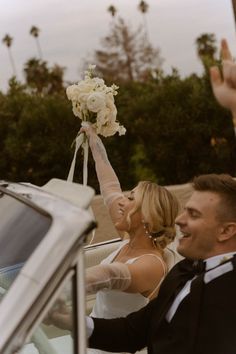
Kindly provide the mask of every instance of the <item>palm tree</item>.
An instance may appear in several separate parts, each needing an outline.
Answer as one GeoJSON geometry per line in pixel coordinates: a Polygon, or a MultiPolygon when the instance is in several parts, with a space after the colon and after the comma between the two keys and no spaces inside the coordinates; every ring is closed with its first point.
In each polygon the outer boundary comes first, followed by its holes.
{"type": "Polygon", "coordinates": [[[114,7],[116,6],[110,5],[107,10],[109,12],[110,12],[112,17],[114,18],[117,12],[117,9],[114,7]]]}
{"type": "Polygon", "coordinates": [[[38,52],[39,56],[39,57],[42,61],[42,52],[39,41],[39,32],[40,32],[39,28],[35,27],[37,26],[32,26],[30,30],[30,35],[32,35],[35,39],[38,52]]]}
{"type": "Polygon", "coordinates": [[[197,53],[206,71],[208,71],[209,66],[213,65],[214,64],[216,60],[215,56],[217,49],[215,43],[216,45],[216,41],[215,34],[213,33],[202,33],[196,40],[197,53]]]}
{"type": "Polygon", "coordinates": [[[7,47],[9,55],[10,62],[13,70],[13,75],[16,76],[17,76],[16,73],[16,68],[13,57],[11,51],[11,47],[13,40],[13,38],[8,34],[7,34],[3,37],[2,41],[7,47]]]}
{"type": "Polygon", "coordinates": [[[205,55],[209,56],[209,57],[213,58],[216,52],[216,48],[215,44],[216,40],[215,38],[215,34],[211,33],[203,33],[203,34],[199,36],[196,40],[197,50],[198,55],[200,58],[205,55]]]}
{"type": "Polygon", "coordinates": [[[148,29],[147,25],[146,14],[148,11],[149,6],[148,3],[143,0],[141,0],[138,6],[138,10],[142,13],[143,16],[144,28],[146,32],[146,37],[148,37],[148,29]]]}

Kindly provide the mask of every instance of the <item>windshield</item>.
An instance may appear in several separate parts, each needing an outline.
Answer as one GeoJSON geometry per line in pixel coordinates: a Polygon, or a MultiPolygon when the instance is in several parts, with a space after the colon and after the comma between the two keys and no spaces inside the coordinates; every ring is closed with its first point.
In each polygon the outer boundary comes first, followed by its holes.
{"type": "Polygon", "coordinates": [[[9,288],[24,264],[36,248],[42,239],[43,239],[51,225],[51,217],[42,213],[38,210],[9,195],[1,193],[0,198],[0,277],[0,301],[9,288]]]}

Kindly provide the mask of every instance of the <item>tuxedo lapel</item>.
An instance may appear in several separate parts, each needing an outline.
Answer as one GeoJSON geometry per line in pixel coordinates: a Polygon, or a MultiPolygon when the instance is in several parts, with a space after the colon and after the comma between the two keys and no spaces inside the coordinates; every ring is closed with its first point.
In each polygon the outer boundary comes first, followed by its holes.
{"type": "Polygon", "coordinates": [[[192,268],[192,263],[194,262],[185,259],[176,264],[176,265],[168,274],[162,284],[160,291],[158,295],[158,302],[157,315],[155,316],[156,320],[156,326],[158,326],[161,321],[165,316],[171,305],[174,299],[178,294],[181,289],[182,289],[186,282],[194,276],[192,268]]]}
{"type": "Polygon", "coordinates": [[[188,322],[189,331],[191,334],[189,340],[189,345],[191,349],[191,353],[194,353],[194,348],[196,348],[195,344],[200,326],[200,320],[202,304],[203,299],[204,283],[203,279],[204,277],[204,273],[200,275],[197,278],[192,281],[190,292],[191,296],[188,297],[189,303],[187,307],[186,306],[186,311],[189,312],[185,315],[188,317],[191,316],[191,321],[188,322]]]}

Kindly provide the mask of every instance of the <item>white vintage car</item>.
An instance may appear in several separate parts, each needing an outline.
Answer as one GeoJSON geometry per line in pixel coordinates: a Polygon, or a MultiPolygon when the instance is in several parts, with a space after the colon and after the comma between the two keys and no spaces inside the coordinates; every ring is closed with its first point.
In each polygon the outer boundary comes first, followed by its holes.
{"type": "MultiPolygon", "coordinates": [[[[86,342],[85,313],[90,314],[96,295],[85,296],[84,285],[84,267],[91,266],[97,264],[110,253],[119,246],[121,240],[117,238],[87,246],[87,236],[96,225],[94,218],[88,209],[94,196],[94,192],[92,188],[56,179],[53,179],[41,188],[30,184],[0,181],[0,206],[1,210],[0,231],[0,354],[86,354],[86,342]],[[49,311],[57,305],[61,298],[73,315],[73,330],[69,332],[48,324],[45,320],[49,311]]],[[[170,269],[180,259],[175,250],[175,244],[171,244],[165,251],[166,260],[170,269]]],[[[174,186],[174,192],[185,194],[187,189],[174,186]]],[[[108,231],[103,229],[102,233],[108,231]]]]}

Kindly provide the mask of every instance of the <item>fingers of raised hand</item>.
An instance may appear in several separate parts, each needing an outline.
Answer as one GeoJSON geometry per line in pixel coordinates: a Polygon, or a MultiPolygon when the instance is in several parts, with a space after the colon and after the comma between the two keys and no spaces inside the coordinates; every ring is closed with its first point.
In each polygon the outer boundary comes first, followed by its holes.
{"type": "Polygon", "coordinates": [[[222,39],[221,44],[221,56],[222,60],[226,60],[233,61],[233,60],[228,44],[226,39],[222,39]]]}
{"type": "Polygon", "coordinates": [[[224,60],[223,63],[223,74],[224,80],[228,86],[232,88],[236,88],[236,63],[235,63],[232,61],[228,60],[224,60]]]}
{"type": "Polygon", "coordinates": [[[213,87],[218,86],[222,84],[222,80],[219,68],[215,66],[210,68],[210,73],[211,83],[213,87]]]}

